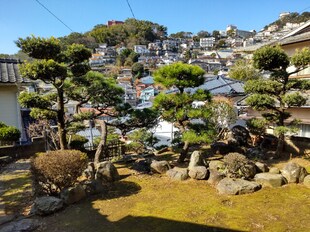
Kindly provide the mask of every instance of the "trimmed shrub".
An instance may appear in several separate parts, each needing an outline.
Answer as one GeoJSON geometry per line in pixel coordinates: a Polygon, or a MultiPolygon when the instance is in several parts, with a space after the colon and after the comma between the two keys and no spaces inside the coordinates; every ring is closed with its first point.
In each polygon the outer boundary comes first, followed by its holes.
{"type": "Polygon", "coordinates": [[[88,142],[88,139],[83,136],[77,134],[73,134],[71,138],[70,147],[71,149],[82,150],[84,149],[84,144],[88,142]]]}
{"type": "Polygon", "coordinates": [[[2,123],[1,122],[0,129],[0,141],[17,141],[20,137],[21,133],[20,132],[16,127],[12,126],[7,126],[2,123]]]}
{"type": "Polygon", "coordinates": [[[49,195],[57,195],[64,188],[72,186],[77,182],[77,178],[81,176],[82,172],[86,169],[88,163],[88,159],[86,154],[80,151],[76,150],[59,150],[55,151],[51,151],[47,153],[41,153],[37,154],[35,158],[32,159],[31,165],[31,169],[34,177],[34,181],[36,185],[37,194],[47,193],[49,195]]]}

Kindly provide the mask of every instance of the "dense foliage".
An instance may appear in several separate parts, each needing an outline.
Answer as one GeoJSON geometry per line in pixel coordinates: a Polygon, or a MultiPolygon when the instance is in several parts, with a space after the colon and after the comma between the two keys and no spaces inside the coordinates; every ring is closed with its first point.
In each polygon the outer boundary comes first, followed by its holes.
{"type": "Polygon", "coordinates": [[[158,39],[162,39],[166,37],[167,33],[167,28],[163,26],[149,21],[141,20],[131,18],[126,20],[125,20],[124,24],[119,24],[111,26],[102,25],[98,25],[94,27],[91,31],[85,34],[92,36],[95,39],[97,43],[105,43],[109,45],[107,46],[123,45],[129,48],[133,48],[133,46],[137,44],[141,45],[145,45],[158,39]]]}
{"type": "Polygon", "coordinates": [[[12,126],[8,126],[2,122],[0,122],[0,141],[7,142],[13,141],[18,141],[18,138],[19,140],[21,134],[19,130],[16,127],[12,126]]]}

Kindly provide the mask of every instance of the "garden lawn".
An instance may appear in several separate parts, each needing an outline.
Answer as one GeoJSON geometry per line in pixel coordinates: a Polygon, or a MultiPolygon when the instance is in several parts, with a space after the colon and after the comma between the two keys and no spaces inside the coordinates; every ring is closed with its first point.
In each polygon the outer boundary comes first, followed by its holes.
{"type": "MultiPolygon", "coordinates": [[[[122,180],[113,184],[106,193],[70,206],[57,214],[40,219],[45,225],[38,231],[129,231],[207,231],[309,231],[310,225],[310,189],[300,184],[292,184],[277,188],[266,188],[252,194],[232,196],[219,195],[214,187],[210,186],[206,181],[189,180],[181,182],[172,181],[164,175],[139,175],[124,165],[117,165],[118,171],[122,176],[122,180]]],[[[310,164],[307,160],[306,164],[309,171],[310,164]]]]}

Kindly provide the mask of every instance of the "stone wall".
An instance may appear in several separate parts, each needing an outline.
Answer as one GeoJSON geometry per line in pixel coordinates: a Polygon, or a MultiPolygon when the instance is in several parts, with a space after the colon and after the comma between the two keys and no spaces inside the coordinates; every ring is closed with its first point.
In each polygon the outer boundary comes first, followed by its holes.
{"type": "Polygon", "coordinates": [[[28,158],[38,152],[45,152],[45,142],[43,138],[37,138],[36,140],[35,138],[31,144],[24,145],[8,146],[0,147],[0,157],[3,156],[9,156],[14,159],[19,158],[28,158]]]}

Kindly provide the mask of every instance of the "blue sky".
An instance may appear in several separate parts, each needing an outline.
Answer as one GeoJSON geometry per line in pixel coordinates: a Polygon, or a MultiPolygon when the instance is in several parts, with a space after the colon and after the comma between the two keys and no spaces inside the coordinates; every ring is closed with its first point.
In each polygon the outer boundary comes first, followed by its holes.
{"type": "MultiPolygon", "coordinates": [[[[196,33],[202,30],[210,31],[217,30],[224,30],[228,24],[232,24],[243,30],[260,30],[266,25],[276,20],[281,12],[297,12],[310,11],[310,0],[196,0],[128,0],[136,18],[140,20],[146,20],[166,26],[169,34],[181,31],[196,33]]],[[[45,9],[35,0],[0,0],[0,26],[1,30],[0,43],[0,53],[6,53],[11,54],[15,53],[19,50],[14,43],[19,37],[24,38],[32,34],[43,37],[48,37],[53,36],[58,37],[67,35],[72,32],[62,24],[45,9]]],[[[74,31],[82,33],[91,30],[96,24],[106,24],[108,20],[119,20],[123,21],[133,16],[127,4],[127,0],[38,0],[74,31]]]]}

